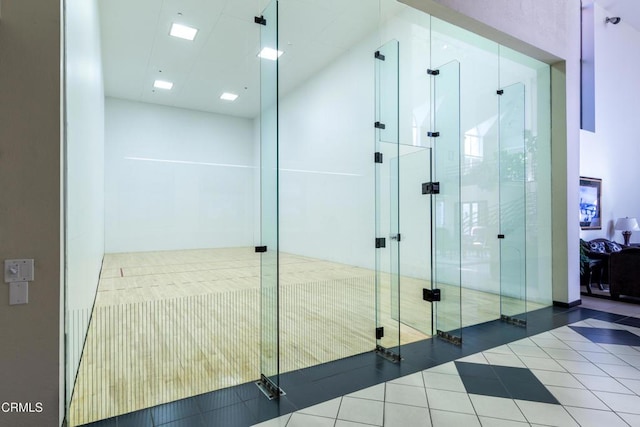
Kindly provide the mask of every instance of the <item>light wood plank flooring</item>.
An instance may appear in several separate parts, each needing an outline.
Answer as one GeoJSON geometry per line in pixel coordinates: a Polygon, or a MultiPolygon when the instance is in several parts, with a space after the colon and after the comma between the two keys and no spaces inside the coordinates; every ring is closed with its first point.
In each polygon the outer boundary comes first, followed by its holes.
{"type": "MultiPolygon", "coordinates": [[[[257,379],[262,371],[271,369],[272,359],[260,357],[260,256],[250,248],[213,249],[136,253],[105,255],[96,301],[75,386],[70,412],[70,425],[78,425],[257,379]]],[[[376,309],[375,276],[372,270],[296,255],[280,253],[280,372],[287,372],[372,350],[375,346],[376,309]]],[[[378,303],[380,323],[386,328],[382,346],[391,347],[411,342],[429,337],[431,330],[431,306],[419,298],[407,298],[406,295],[421,295],[421,288],[430,286],[429,281],[403,277],[400,316],[404,323],[397,324],[397,310],[393,310],[389,277],[381,275],[378,303]]],[[[499,299],[497,295],[464,289],[462,300],[463,325],[469,325],[496,319],[499,315],[499,299]]],[[[539,306],[528,304],[531,311],[539,306]]]]}

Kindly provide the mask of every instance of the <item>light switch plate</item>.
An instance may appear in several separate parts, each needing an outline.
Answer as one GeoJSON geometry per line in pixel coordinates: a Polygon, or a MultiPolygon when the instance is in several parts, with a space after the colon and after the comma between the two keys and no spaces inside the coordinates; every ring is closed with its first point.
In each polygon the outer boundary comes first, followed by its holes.
{"type": "Polygon", "coordinates": [[[11,282],[10,285],[10,293],[9,304],[11,305],[28,304],[28,282],[11,282]]]}
{"type": "Polygon", "coordinates": [[[13,260],[5,260],[4,265],[4,278],[6,283],[19,282],[26,282],[34,280],[34,259],[15,259],[13,260]]]}

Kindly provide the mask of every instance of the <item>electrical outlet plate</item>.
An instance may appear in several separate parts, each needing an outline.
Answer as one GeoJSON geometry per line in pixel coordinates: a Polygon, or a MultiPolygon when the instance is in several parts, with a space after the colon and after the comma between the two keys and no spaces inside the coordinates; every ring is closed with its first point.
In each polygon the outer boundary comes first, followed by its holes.
{"type": "Polygon", "coordinates": [[[6,283],[21,282],[28,282],[34,280],[34,259],[15,259],[13,260],[5,260],[4,265],[4,279],[6,283]]]}
{"type": "Polygon", "coordinates": [[[10,285],[10,299],[9,304],[13,305],[28,304],[28,282],[11,282],[10,285]]]}

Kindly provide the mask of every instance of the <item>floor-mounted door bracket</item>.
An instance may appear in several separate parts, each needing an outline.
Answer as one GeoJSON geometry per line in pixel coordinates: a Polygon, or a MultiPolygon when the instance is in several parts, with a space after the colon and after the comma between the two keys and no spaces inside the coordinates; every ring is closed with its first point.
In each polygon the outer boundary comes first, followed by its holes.
{"type": "Polygon", "coordinates": [[[463,345],[462,344],[462,338],[440,330],[437,330],[437,336],[442,339],[450,343],[459,346],[463,345]]]}
{"type": "Polygon", "coordinates": [[[258,387],[269,400],[275,400],[282,396],[286,395],[286,393],[276,385],[268,378],[264,375],[261,374],[261,379],[255,383],[258,387]]]}
{"type": "Polygon", "coordinates": [[[375,351],[376,354],[393,363],[397,363],[401,361],[402,360],[400,356],[392,351],[382,346],[378,345],[377,344],[375,351]]]}
{"type": "Polygon", "coordinates": [[[526,327],[527,323],[526,319],[522,319],[510,316],[505,315],[501,315],[500,320],[506,323],[521,327],[526,327]]]}

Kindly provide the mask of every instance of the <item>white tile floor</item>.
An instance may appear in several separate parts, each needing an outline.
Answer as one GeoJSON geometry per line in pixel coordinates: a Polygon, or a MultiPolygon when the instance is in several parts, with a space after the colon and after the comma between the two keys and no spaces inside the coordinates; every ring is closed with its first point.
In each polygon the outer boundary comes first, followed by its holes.
{"type": "MultiPolygon", "coordinates": [[[[596,344],[566,325],[553,330],[461,359],[466,362],[524,368],[528,368],[560,403],[560,405],[472,394],[468,394],[453,362],[448,363],[338,398],[259,424],[260,427],[295,427],[299,426],[356,427],[376,426],[403,427],[479,426],[485,427],[530,426],[585,426],[589,427],[640,426],[640,347],[611,344],[596,344]]],[[[592,328],[624,329],[640,336],[640,329],[593,319],[588,319],[571,325],[592,328]]]]}

